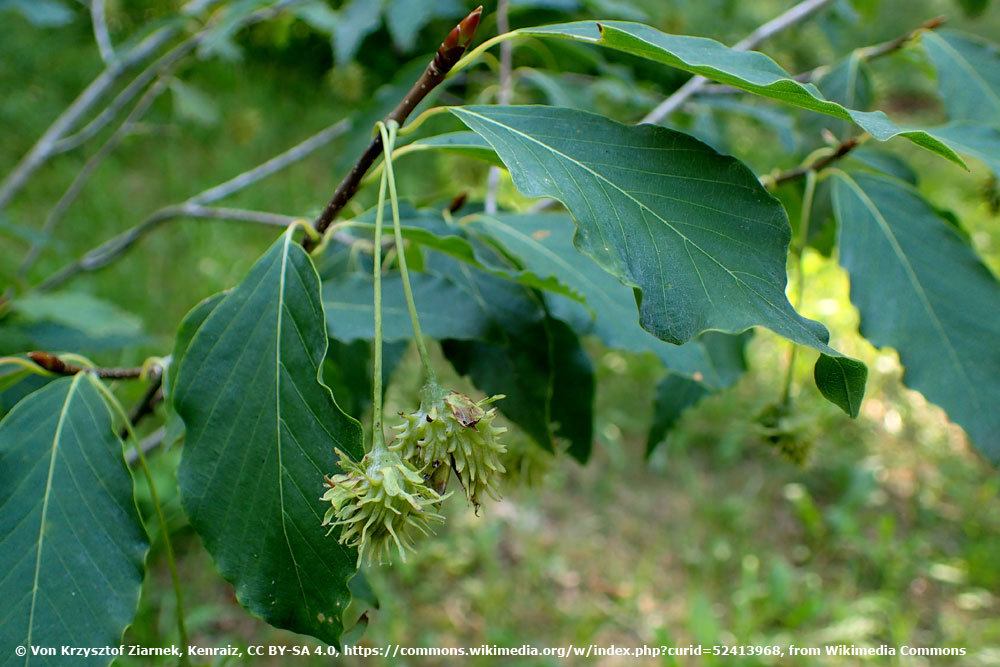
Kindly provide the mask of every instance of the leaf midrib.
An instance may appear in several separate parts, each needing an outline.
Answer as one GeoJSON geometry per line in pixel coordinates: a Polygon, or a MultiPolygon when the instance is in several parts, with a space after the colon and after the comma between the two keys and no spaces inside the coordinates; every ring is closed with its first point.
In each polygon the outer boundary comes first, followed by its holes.
{"type": "MultiPolygon", "coordinates": [[[[50,461],[43,498],[37,545],[36,560],[34,572],[30,607],[26,640],[25,645],[30,647],[33,628],[34,615],[36,607],[39,585],[42,555],[44,543],[45,526],[55,467],[64,425],[68,414],[68,410],[74,396],[79,383],[86,373],[79,373],[74,375],[69,387],[60,412],[53,437],[50,457],[50,461]]],[[[29,664],[31,654],[26,654],[24,664],[29,664]]]]}

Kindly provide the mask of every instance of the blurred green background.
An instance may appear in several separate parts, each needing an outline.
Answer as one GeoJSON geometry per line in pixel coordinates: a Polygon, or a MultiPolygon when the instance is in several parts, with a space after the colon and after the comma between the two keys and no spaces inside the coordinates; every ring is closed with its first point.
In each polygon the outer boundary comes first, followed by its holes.
{"type": "MultiPolygon", "coordinates": [[[[754,418],[780,395],[789,348],[776,337],[760,331],[750,346],[751,371],[734,388],[708,399],[685,415],[647,465],[642,459],[655,385],[664,372],[648,359],[588,344],[599,372],[595,456],[585,468],[562,456],[551,461],[522,442],[519,469],[500,503],[488,504],[478,516],[456,498],[445,507],[450,520],[404,564],[366,571],[380,600],[361,643],[432,646],[611,644],[622,646],[702,643],[965,646],[966,658],[879,660],[879,664],[1000,664],[1000,480],[938,408],[901,385],[901,369],[892,350],[876,351],[860,338],[844,275],[832,260],[810,251],[806,256],[805,314],[829,325],[837,348],[868,363],[872,376],[860,419],[851,421],[817,394],[809,379],[812,357],[799,354],[792,426],[809,455],[804,465],[791,463],[764,438],[754,418]]],[[[0,217],[0,289],[33,285],[69,260],[162,207],[244,171],[366,104],[407,62],[431,52],[468,3],[455,0],[421,29],[412,46],[395,44],[380,24],[345,58],[316,26],[288,12],[234,36],[232,53],[188,60],[173,87],[99,169],[24,282],[15,277],[17,267],[50,208],[101,141],[51,160],[0,217]]],[[[124,348],[92,351],[102,364],[131,364],[169,349],[180,318],[200,299],[236,283],[277,232],[234,223],[187,220],[168,224],[104,271],[76,278],[67,288],[112,302],[141,321],[142,339],[124,348]]],[[[39,26],[0,1],[0,173],[6,173],[101,67],[85,7],[66,1],[62,17],[39,26]]],[[[935,16],[946,15],[950,25],[1000,42],[1000,5],[946,0],[845,0],[760,47],[793,73],[832,62],[854,48],[892,38],[935,16]]],[[[551,76],[569,91],[585,89],[599,112],[633,122],[684,80],[682,74],[594,51],[528,43],[515,48],[516,65],[534,68],[517,81],[516,101],[546,101],[533,77],[551,76]]],[[[512,27],[577,18],[637,18],[665,30],[708,36],[730,44],[792,4],[773,0],[512,2],[512,27]]],[[[316,642],[267,627],[241,610],[186,524],[171,483],[179,452],[171,449],[153,457],[165,493],[187,589],[190,634],[197,645],[316,642]]],[[[993,271],[1000,271],[995,182],[978,163],[970,174],[902,143],[890,147],[917,167],[922,189],[933,203],[956,214],[993,271]]],[[[229,205],[310,217],[318,211],[366,138],[363,130],[225,202],[229,205]]],[[[931,68],[917,48],[874,62],[875,105],[906,121],[931,122],[942,119],[931,68]]],[[[401,195],[426,204],[484,192],[487,167],[457,158],[407,157],[398,167],[401,195]]],[[[735,116],[711,130],[718,142],[762,173],[796,164],[813,137],[796,116],[790,119],[803,144],[791,153],[776,139],[775,126],[735,116]]],[[[176,639],[169,582],[157,542],[138,617],[125,640],[160,646],[176,639]]],[[[177,11],[179,1],[110,0],[107,19],[116,44],[177,11]]],[[[496,71],[480,66],[442,96],[445,102],[494,99],[496,71]]],[[[408,355],[393,376],[388,411],[404,409],[416,403],[417,362],[408,355]]],[[[706,116],[696,105],[677,123],[704,133],[706,116]]],[[[500,200],[510,206],[526,206],[505,179],[500,200]]],[[[479,39],[497,30],[490,4],[479,39]]],[[[719,664],[779,664],[730,657],[719,664]]],[[[356,210],[372,200],[363,192],[356,210]]]]}

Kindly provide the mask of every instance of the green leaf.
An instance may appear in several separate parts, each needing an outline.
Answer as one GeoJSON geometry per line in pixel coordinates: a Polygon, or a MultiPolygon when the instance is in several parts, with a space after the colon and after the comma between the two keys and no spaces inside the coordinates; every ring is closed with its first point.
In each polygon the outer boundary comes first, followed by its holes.
{"type": "Polygon", "coordinates": [[[948,30],[924,32],[921,41],[938,72],[938,83],[941,96],[950,119],[954,121],[971,121],[1000,127],[1000,50],[993,44],[974,36],[948,30]]]}
{"type": "Polygon", "coordinates": [[[495,165],[503,166],[492,147],[476,133],[465,131],[456,131],[419,139],[408,144],[398,150],[401,154],[434,150],[475,158],[495,165]]]}
{"type": "MultiPolygon", "coordinates": [[[[416,209],[404,204],[400,211],[401,218],[400,225],[404,239],[410,243],[434,250],[499,277],[517,282],[528,287],[554,292],[579,300],[580,296],[554,278],[541,276],[529,271],[512,272],[509,266],[493,261],[475,248],[466,237],[462,228],[445,221],[440,212],[427,209],[416,209]]],[[[351,223],[352,229],[365,231],[370,239],[374,239],[374,224],[375,210],[371,209],[351,223]]],[[[498,163],[495,151],[489,147],[490,152],[498,163]]],[[[386,211],[387,219],[391,212],[386,211]]]]}
{"type": "Polygon", "coordinates": [[[695,405],[711,392],[703,384],[682,376],[670,373],[657,385],[653,419],[647,439],[646,454],[647,458],[652,454],[687,409],[695,405]]]}
{"type": "MultiPolygon", "coordinates": [[[[411,277],[411,284],[424,335],[437,339],[449,338],[468,339],[484,337],[489,331],[490,319],[479,303],[469,297],[468,292],[446,277],[429,273],[413,273],[411,277]]],[[[323,282],[323,299],[330,335],[343,342],[372,339],[374,330],[373,280],[365,275],[351,273],[323,282]]],[[[391,342],[411,339],[413,334],[399,274],[390,274],[383,277],[383,334],[385,342],[391,342]]]]}
{"type": "Polygon", "coordinates": [[[356,553],[343,547],[321,527],[323,476],[336,471],[333,449],[338,447],[357,459],[362,455],[361,426],[341,411],[328,388],[317,379],[328,344],[318,276],[305,250],[293,241],[290,229],[257,261],[244,280],[218,304],[197,331],[182,359],[174,393],[174,406],[186,425],[186,437],[179,473],[182,501],[193,527],[201,535],[221,574],[235,586],[237,598],[245,608],[272,624],[338,645],[342,629],[342,613],[350,599],[347,582],[355,572],[356,553]]]}
{"type": "Polygon", "coordinates": [[[488,395],[502,394],[507,396],[496,405],[504,416],[516,424],[540,446],[549,451],[554,449],[551,420],[551,392],[553,381],[552,373],[551,344],[545,322],[541,321],[529,322],[509,321],[503,331],[503,341],[495,343],[481,340],[444,340],[441,345],[443,352],[459,374],[469,376],[475,386],[488,395]]]}
{"type": "Polygon", "coordinates": [[[73,21],[74,15],[72,10],[63,2],[59,0],[0,0],[0,11],[11,10],[18,12],[30,23],[34,26],[45,28],[60,27],[73,21]]]}
{"type": "MultiPolygon", "coordinates": [[[[5,601],[0,616],[0,650],[5,664],[36,662],[38,658],[15,658],[14,649],[21,646],[117,646],[138,605],[147,541],[133,497],[132,480],[123,457],[122,443],[113,429],[111,415],[92,374],[83,373],[56,380],[22,400],[0,423],[0,568],[0,597],[5,601]]],[[[108,664],[108,658],[91,657],[91,664],[108,664]]],[[[41,660],[53,663],[61,661],[58,657],[41,660]]]]}
{"type": "Polygon", "coordinates": [[[416,43],[416,38],[422,28],[433,19],[440,18],[457,17],[463,14],[463,4],[456,0],[388,0],[385,12],[386,24],[394,44],[400,51],[407,52],[412,51],[416,43]]]}
{"type": "Polygon", "coordinates": [[[177,376],[185,353],[197,331],[215,308],[226,296],[227,292],[220,292],[205,299],[200,302],[186,314],[178,329],[171,358],[163,377],[163,392],[166,397],[165,404],[166,408],[164,446],[169,447],[177,444],[183,440],[185,429],[183,420],[179,417],[173,404],[173,395],[177,376]]]}
{"type": "Polygon", "coordinates": [[[640,323],[647,330],[669,343],[682,344],[708,330],[738,333],[758,324],[830,356],[842,356],[827,345],[828,333],[824,327],[797,314],[785,296],[786,276],[785,268],[790,232],[783,206],[763,189],[756,177],[744,165],[679,132],[648,125],[629,127],[593,114],[557,107],[455,107],[451,111],[492,144],[511,171],[515,185],[527,196],[551,196],[563,202],[577,221],[576,247],[622,281],[638,287],[640,323]]]}
{"type": "Polygon", "coordinates": [[[553,373],[550,403],[550,417],[555,426],[556,436],[568,440],[568,453],[581,463],[586,463],[590,456],[593,442],[595,383],[593,366],[577,335],[571,327],[562,321],[549,318],[547,323],[551,346],[553,373]]]}
{"type": "Polygon", "coordinates": [[[928,131],[896,126],[882,111],[866,112],[849,109],[825,98],[815,86],[798,82],[768,56],[754,51],[737,51],[711,39],[668,34],[638,23],[610,21],[605,22],[584,21],[546,26],[517,29],[519,34],[570,39],[600,45],[661,63],[791,105],[853,122],[880,141],[885,141],[897,136],[904,136],[919,145],[963,166],[961,158],[945,143],[928,131]]]}
{"type": "Polygon", "coordinates": [[[959,151],[983,162],[1000,179],[1000,129],[979,124],[959,121],[936,128],[936,133],[944,138],[959,151]]]}
{"type": "Polygon", "coordinates": [[[833,195],[839,230],[840,261],[851,277],[851,300],[860,310],[862,334],[875,345],[895,347],[906,370],[904,382],[946,410],[951,418],[963,427],[984,454],[995,463],[1000,461],[1000,359],[1000,284],[953,228],[938,216],[914,189],[899,181],[877,175],[836,173],[833,195]]]}
{"type": "Polygon", "coordinates": [[[856,418],[859,413],[867,378],[867,368],[862,362],[844,357],[833,357],[826,355],[821,355],[814,366],[814,380],[817,387],[825,398],[839,407],[852,418],[856,418]]]}
{"type": "Polygon", "coordinates": [[[381,24],[382,0],[349,0],[339,11],[336,24],[334,27],[333,44],[337,65],[343,65],[350,61],[354,56],[366,37],[377,30],[381,24]]]}
{"type": "Polygon", "coordinates": [[[43,294],[29,294],[14,300],[12,304],[15,311],[29,322],[51,322],[75,329],[89,336],[95,337],[120,336],[134,336],[142,330],[142,321],[137,317],[124,311],[115,305],[84,293],[62,292],[43,294]]]}
{"type": "Polygon", "coordinates": [[[465,224],[471,231],[490,238],[529,269],[543,277],[551,275],[583,297],[590,311],[564,299],[548,297],[549,306],[554,316],[573,324],[578,331],[595,334],[611,347],[637,352],[653,352],[668,368],[689,376],[698,375],[711,386],[719,386],[722,381],[707,352],[698,340],[678,346],[660,340],[640,326],[632,291],[588,258],[582,257],[573,244],[574,227],[571,218],[562,212],[541,214],[499,214],[495,216],[478,216],[465,224]]]}
{"type": "Polygon", "coordinates": [[[554,435],[551,422],[551,400],[553,381],[552,345],[544,311],[533,293],[519,285],[440,256],[429,257],[431,270],[436,274],[446,277],[464,293],[460,303],[467,308],[474,306],[484,314],[486,328],[483,335],[468,340],[446,339],[441,341],[442,350],[459,374],[469,376],[477,388],[487,394],[503,394],[508,397],[497,404],[498,409],[543,448],[552,452],[554,435]]]}
{"type": "Polygon", "coordinates": [[[183,82],[175,78],[170,84],[170,89],[173,95],[174,111],[178,117],[196,124],[206,126],[213,126],[218,124],[221,117],[219,109],[215,102],[207,94],[195,87],[183,82]]]}

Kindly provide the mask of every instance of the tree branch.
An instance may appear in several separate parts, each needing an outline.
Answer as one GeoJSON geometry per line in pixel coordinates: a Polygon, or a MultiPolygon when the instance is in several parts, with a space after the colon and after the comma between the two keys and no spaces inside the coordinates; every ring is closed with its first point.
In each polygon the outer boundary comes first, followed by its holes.
{"type": "Polygon", "coordinates": [[[101,57],[105,64],[109,64],[114,61],[116,57],[107,26],[105,12],[105,0],[91,0],[90,9],[95,40],[101,57]]]}
{"type": "Polygon", "coordinates": [[[190,204],[209,204],[229,196],[303,159],[348,131],[353,124],[348,118],[327,127],[284,152],[249,170],[223,183],[203,191],[187,200],[190,204]]]}
{"type": "MultiPolygon", "coordinates": [[[[769,38],[806,19],[829,4],[833,0],[803,0],[784,13],[762,25],[742,40],[733,45],[734,50],[750,50],[769,38]]],[[[700,76],[694,76],[651,111],[639,122],[644,123],[657,123],[677,109],[689,98],[705,86],[708,80],[700,76]]]]}
{"type": "MultiPolygon", "coordinates": [[[[481,5],[455,26],[442,43],[426,69],[393,111],[385,118],[385,122],[394,121],[401,126],[416,106],[424,99],[429,92],[439,85],[465,52],[474,35],[482,14],[481,5]]],[[[315,229],[322,235],[337,216],[355,194],[363,178],[383,149],[381,137],[377,134],[349,172],[336,188],[329,202],[314,223],[315,229]]],[[[303,245],[310,250],[317,244],[307,236],[303,245]]]]}
{"type": "Polygon", "coordinates": [[[94,248],[43,281],[35,288],[41,291],[47,291],[59,286],[80,273],[96,271],[104,267],[126,252],[142,238],[164,223],[183,218],[226,220],[259,224],[272,226],[285,227],[302,218],[265,212],[228,208],[213,208],[190,203],[184,203],[179,205],[164,207],[154,212],[141,222],[94,248]]]}
{"type": "Polygon", "coordinates": [[[810,172],[818,172],[846,156],[866,140],[869,135],[862,135],[848,138],[843,141],[831,152],[811,162],[771,176],[765,176],[760,179],[764,186],[771,189],[780,185],[803,177],[810,172]]]}
{"type": "MultiPolygon", "coordinates": [[[[346,132],[351,126],[350,120],[341,120],[315,134],[275,157],[214,187],[205,190],[176,205],[164,207],[155,211],[141,222],[95,247],[39,284],[37,288],[44,291],[59,286],[80,273],[95,271],[105,266],[124,253],[143,237],[166,222],[185,217],[205,219],[230,220],[280,226],[286,226],[299,218],[277,214],[229,208],[213,208],[204,205],[232,195],[261,180],[305,158],[346,132]]],[[[347,233],[336,233],[333,237],[335,241],[349,245],[357,240],[347,233]]]]}
{"type": "MultiPolygon", "coordinates": [[[[162,372],[155,377],[143,396],[130,412],[129,417],[130,424],[134,427],[144,418],[153,413],[156,405],[164,399],[162,388],[163,377],[162,372]]],[[[127,437],[129,429],[123,426],[121,436],[123,440],[127,437]]]]}
{"type": "Polygon", "coordinates": [[[0,209],[4,208],[18,191],[23,187],[33,173],[50,157],[56,153],[55,146],[108,91],[125,72],[157,51],[174,37],[180,26],[166,26],[151,34],[123,56],[105,68],[103,72],[89,84],[66,110],[55,120],[0,184],[0,209]]]}
{"type": "Polygon", "coordinates": [[[93,174],[104,160],[112,153],[133,128],[137,120],[143,116],[152,104],[167,87],[167,79],[161,78],[157,83],[150,87],[124,121],[93,156],[89,159],[48,215],[42,227],[42,237],[31,245],[17,271],[17,277],[23,278],[34,264],[57,226],[73,203],[74,203],[93,174]]]}
{"type": "Polygon", "coordinates": [[[86,368],[64,362],[56,355],[41,351],[31,351],[27,356],[37,365],[47,371],[60,375],[74,375],[81,372],[91,372],[103,379],[135,379],[141,377],[144,369],[140,367],[128,368],[86,368]]]}

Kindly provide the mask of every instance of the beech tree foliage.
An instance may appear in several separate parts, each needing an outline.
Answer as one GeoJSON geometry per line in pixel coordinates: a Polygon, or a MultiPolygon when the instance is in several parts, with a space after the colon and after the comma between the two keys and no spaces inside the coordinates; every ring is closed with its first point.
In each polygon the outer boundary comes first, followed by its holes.
{"type": "MultiPolygon", "coordinates": [[[[820,70],[795,77],[765,54],[632,22],[597,19],[521,28],[482,39],[479,8],[460,21],[432,58],[406,69],[352,117],[232,180],[162,209],[43,280],[11,286],[0,306],[0,328],[11,356],[0,358],[0,591],[7,602],[0,625],[0,661],[14,661],[13,647],[33,644],[116,645],[135,613],[148,543],[126,460],[146,464],[131,428],[162,398],[165,439],[182,447],[178,481],[184,512],[243,608],[270,623],[338,646],[368,600],[358,565],[403,559],[442,520],[441,499],[452,493],[487,513],[509,467],[506,424],[518,428],[540,448],[587,464],[593,440],[595,372],[583,342],[592,337],[608,348],[647,353],[667,370],[657,394],[647,452],[663,440],[686,408],[732,385],[746,370],[744,347],[756,328],[770,330],[815,359],[814,388],[853,419],[864,402],[867,368],[832,345],[825,324],[804,317],[789,298],[788,272],[809,246],[836,257],[848,276],[863,338],[899,353],[905,384],[945,410],[987,460],[1000,464],[1000,282],[976,253],[960,222],[924,198],[904,157],[913,146],[960,169],[1000,171],[1000,50],[984,40],[930,22],[885,45],[869,45],[820,70]],[[706,134],[666,118],[632,124],[596,113],[588,93],[536,76],[551,105],[435,104],[435,95],[477,68],[491,50],[538,40],[637,59],[675,79],[679,70],[716,87],[700,109],[806,123],[822,141],[791,170],[761,173],[714,146],[706,134]],[[135,320],[111,304],[81,297],[68,284],[79,274],[100,270],[171,218],[234,219],[276,227],[275,241],[232,288],[196,305],[178,326],[174,347],[138,368],[102,368],[78,354],[68,333],[108,342],[136,335],[135,320]],[[360,154],[316,219],[215,205],[347,131],[360,154]],[[537,205],[516,210],[474,199],[418,208],[396,181],[417,154],[482,161],[507,172],[517,192],[537,205]],[[906,49],[928,59],[949,121],[915,128],[872,108],[868,62],[906,49]],[[410,343],[418,348],[423,376],[422,402],[401,418],[383,418],[384,379],[410,343]],[[148,383],[147,397],[131,414],[120,406],[113,388],[124,379],[148,383]],[[481,393],[470,398],[442,384],[435,359],[444,360],[481,393]],[[356,216],[346,206],[356,191],[378,190],[378,205],[356,216]]],[[[17,196],[33,172],[109,124],[137,122],[144,98],[169,88],[189,114],[205,110],[196,90],[169,84],[174,63],[185,57],[214,57],[237,50],[236,36],[249,25],[289,15],[332,37],[337,61],[347,62],[384,21],[398,49],[413,48],[416,33],[436,18],[462,18],[462,2],[357,2],[335,11],[322,2],[192,2],[181,16],[121,50],[101,76],[116,80],[152,61],[102,112],[97,101],[110,84],[98,78],[0,185],[0,209],[17,196]]],[[[773,428],[790,407],[785,400],[761,419],[773,428]]],[[[695,78],[678,93],[685,98],[706,83],[695,78]]],[[[76,197],[71,190],[56,206],[52,220],[76,197]]],[[[99,150],[114,150],[116,132],[99,150]]]]}

